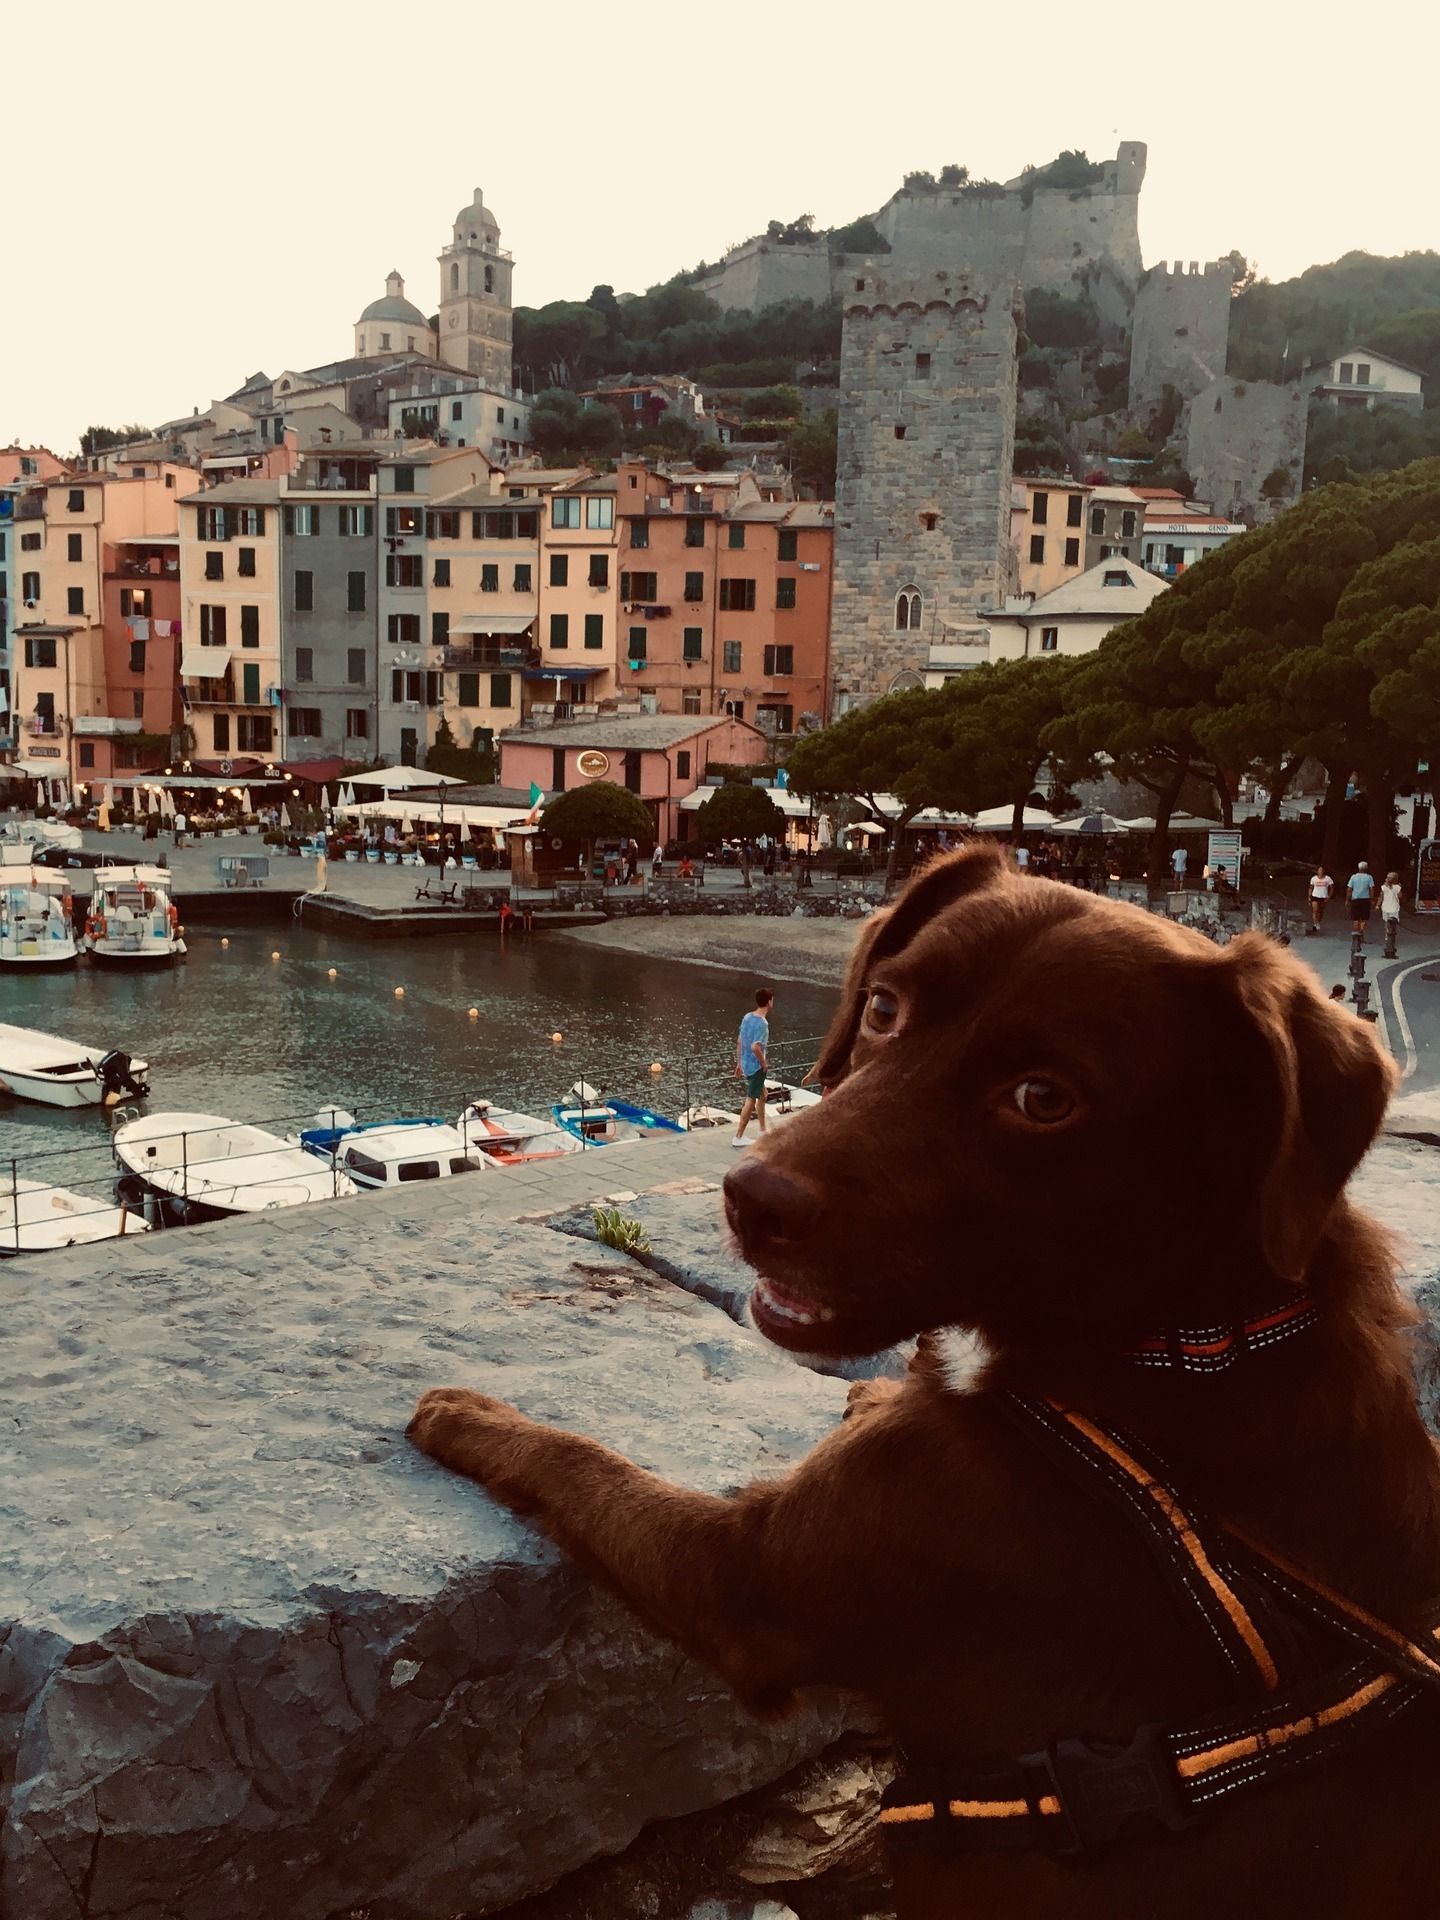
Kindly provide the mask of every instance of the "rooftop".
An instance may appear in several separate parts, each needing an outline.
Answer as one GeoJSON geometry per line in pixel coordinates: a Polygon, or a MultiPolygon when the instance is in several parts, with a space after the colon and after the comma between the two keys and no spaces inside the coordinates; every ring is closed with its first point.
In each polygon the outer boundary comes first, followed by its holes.
{"type": "Polygon", "coordinates": [[[501,734],[500,743],[530,743],[564,747],[660,751],[730,723],[727,716],[640,715],[606,716],[535,727],[523,726],[501,734]]]}
{"type": "Polygon", "coordinates": [[[1168,591],[1168,582],[1134,562],[1114,555],[1033,601],[1028,607],[1009,606],[991,618],[1016,618],[1028,622],[1043,622],[1059,616],[1114,616],[1143,611],[1159,594],[1168,591]],[[1126,575],[1124,585],[1117,582],[1113,576],[1126,575]]]}
{"type": "Polygon", "coordinates": [[[187,497],[186,504],[209,506],[213,504],[277,504],[280,498],[280,487],[277,479],[258,477],[226,481],[212,487],[206,487],[187,497]]]}

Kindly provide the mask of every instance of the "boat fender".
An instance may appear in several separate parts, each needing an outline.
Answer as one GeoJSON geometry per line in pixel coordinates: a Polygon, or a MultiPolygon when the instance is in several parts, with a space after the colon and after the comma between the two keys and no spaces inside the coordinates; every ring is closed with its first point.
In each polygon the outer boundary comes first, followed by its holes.
{"type": "Polygon", "coordinates": [[[167,911],[168,923],[172,934],[178,932],[178,909],[173,901],[168,904],[167,911]]]}

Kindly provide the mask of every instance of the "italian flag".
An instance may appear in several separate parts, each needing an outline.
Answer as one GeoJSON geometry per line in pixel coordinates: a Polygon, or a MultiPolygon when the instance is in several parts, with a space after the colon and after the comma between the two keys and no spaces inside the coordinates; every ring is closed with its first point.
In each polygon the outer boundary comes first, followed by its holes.
{"type": "Polygon", "coordinates": [[[530,825],[536,824],[543,806],[545,798],[544,791],[538,783],[532,781],[529,796],[531,805],[526,823],[530,825]]]}

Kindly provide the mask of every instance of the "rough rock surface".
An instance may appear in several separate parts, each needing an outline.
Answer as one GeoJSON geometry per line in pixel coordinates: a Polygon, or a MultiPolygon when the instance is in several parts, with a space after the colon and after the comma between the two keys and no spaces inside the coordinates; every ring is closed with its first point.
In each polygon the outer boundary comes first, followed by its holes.
{"type": "Polygon", "coordinates": [[[1372,1150],[1352,1185],[1353,1197],[1395,1235],[1404,1284],[1412,1291],[1421,1316],[1413,1338],[1418,1402],[1428,1426],[1440,1438],[1440,1203],[1440,1150],[1403,1135],[1388,1135],[1372,1150]]]}
{"type": "Polygon", "coordinates": [[[374,1920],[422,1920],[501,1907],[631,1840],[641,1827],[751,1790],[829,1745],[845,1722],[838,1700],[776,1727],[745,1717],[727,1692],[569,1568],[542,1538],[412,1451],[401,1435],[416,1393],[429,1384],[468,1383],[608,1441],[679,1481],[720,1493],[801,1455],[839,1416],[846,1389],[793,1366],[707,1305],[612,1254],[537,1227],[476,1219],[470,1182],[365,1199],[8,1264],[0,1380],[9,1434],[0,1498],[0,1794],[4,1815],[0,1910],[17,1920],[313,1920],[360,1907],[374,1920]]]}

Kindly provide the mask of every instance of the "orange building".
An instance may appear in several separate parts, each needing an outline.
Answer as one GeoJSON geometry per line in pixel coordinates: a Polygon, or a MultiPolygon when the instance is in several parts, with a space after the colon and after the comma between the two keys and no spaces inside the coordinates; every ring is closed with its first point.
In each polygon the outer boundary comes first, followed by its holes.
{"type": "Polygon", "coordinates": [[[823,720],[827,702],[834,509],[826,504],[766,498],[752,476],[732,474],[662,475],[634,462],[621,462],[617,471],[620,693],[652,694],[661,713],[704,715],[728,714],[784,738],[808,716],[823,720]]]}

